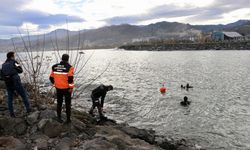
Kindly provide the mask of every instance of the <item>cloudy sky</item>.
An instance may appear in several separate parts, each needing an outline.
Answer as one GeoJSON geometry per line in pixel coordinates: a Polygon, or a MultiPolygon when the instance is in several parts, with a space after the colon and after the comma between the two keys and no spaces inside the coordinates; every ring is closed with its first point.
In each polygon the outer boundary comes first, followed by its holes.
{"type": "Polygon", "coordinates": [[[8,38],[18,35],[18,30],[22,33],[27,30],[32,34],[46,33],[59,28],[63,28],[71,30],[91,29],[109,25],[114,25],[127,23],[137,25],[144,25],[161,21],[167,21],[171,22],[175,21],[184,23],[197,24],[224,24],[233,22],[242,19],[250,19],[250,0],[0,0],[1,3],[0,8],[0,38],[8,38]]]}

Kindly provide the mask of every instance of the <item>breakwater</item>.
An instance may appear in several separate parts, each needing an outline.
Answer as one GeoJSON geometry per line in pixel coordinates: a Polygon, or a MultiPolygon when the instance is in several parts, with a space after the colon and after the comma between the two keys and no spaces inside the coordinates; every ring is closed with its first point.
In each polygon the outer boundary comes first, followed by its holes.
{"type": "Polygon", "coordinates": [[[158,51],[162,51],[181,50],[250,50],[250,41],[227,41],[225,42],[215,42],[197,43],[141,43],[129,44],[118,47],[121,49],[130,50],[139,50],[158,51]]]}

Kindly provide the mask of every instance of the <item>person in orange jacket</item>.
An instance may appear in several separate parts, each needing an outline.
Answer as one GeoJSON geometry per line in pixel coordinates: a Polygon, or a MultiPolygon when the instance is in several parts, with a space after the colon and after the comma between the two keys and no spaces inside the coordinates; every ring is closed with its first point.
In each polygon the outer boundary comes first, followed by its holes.
{"type": "Polygon", "coordinates": [[[63,121],[61,117],[62,106],[63,102],[63,98],[65,97],[66,111],[67,119],[66,123],[70,123],[71,121],[70,117],[71,115],[71,96],[74,86],[74,68],[68,63],[69,57],[69,55],[67,54],[63,54],[62,57],[62,61],[59,63],[52,66],[52,71],[50,75],[50,79],[51,83],[55,86],[57,94],[57,118],[60,123],[64,122],[63,121]]]}

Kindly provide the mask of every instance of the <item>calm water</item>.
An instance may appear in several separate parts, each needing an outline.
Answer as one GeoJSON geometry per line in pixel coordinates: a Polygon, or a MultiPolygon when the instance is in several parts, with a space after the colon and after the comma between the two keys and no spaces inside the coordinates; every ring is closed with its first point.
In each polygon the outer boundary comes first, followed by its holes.
{"type": "MultiPolygon", "coordinates": [[[[175,137],[181,137],[189,139],[207,149],[250,149],[250,74],[250,51],[183,51],[161,52],[139,51],[97,50],[85,68],[79,76],[86,81],[90,80],[104,70],[109,63],[111,64],[106,72],[97,80],[93,84],[90,89],[101,83],[106,84],[111,84],[115,87],[114,91],[108,93],[105,102],[106,115],[115,119],[121,122],[126,122],[134,126],[141,128],[153,128],[160,134],[175,137]],[[188,96],[192,103],[188,108],[184,108],[179,105],[184,96],[188,96]],[[166,82],[167,91],[166,95],[161,95],[159,91],[162,82],[166,82]],[[188,91],[181,90],[180,85],[187,83],[195,87],[188,91]]],[[[72,101],[75,107],[85,110],[89,109],[91,104],[88,90],[84,90],[80,99],[72,101]]],[[[92,51],[87,51],[85,59],[92,53],[92,51]]],[[[79,80],[77,84],[83,84],[79,80]]]]}

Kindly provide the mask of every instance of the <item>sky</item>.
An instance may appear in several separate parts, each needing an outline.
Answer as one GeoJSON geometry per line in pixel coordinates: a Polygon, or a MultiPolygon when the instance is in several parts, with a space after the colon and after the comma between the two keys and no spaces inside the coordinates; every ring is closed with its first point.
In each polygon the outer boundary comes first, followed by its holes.
{"type": "Polygon", "coordinates": [[[76,31],[86,29],[93,29],[105,26],[124,24],[145,25],[162,21],[187,23],[194,24],[225,24],[234,22],[240,19],[250,19],[250,0],[0,0],[1,3],[0,8],[0,39],[4,39],[14,37],[20,34],[40,34],[47,33],[56,29],[68,29],[72,31],[76,31]]]}

